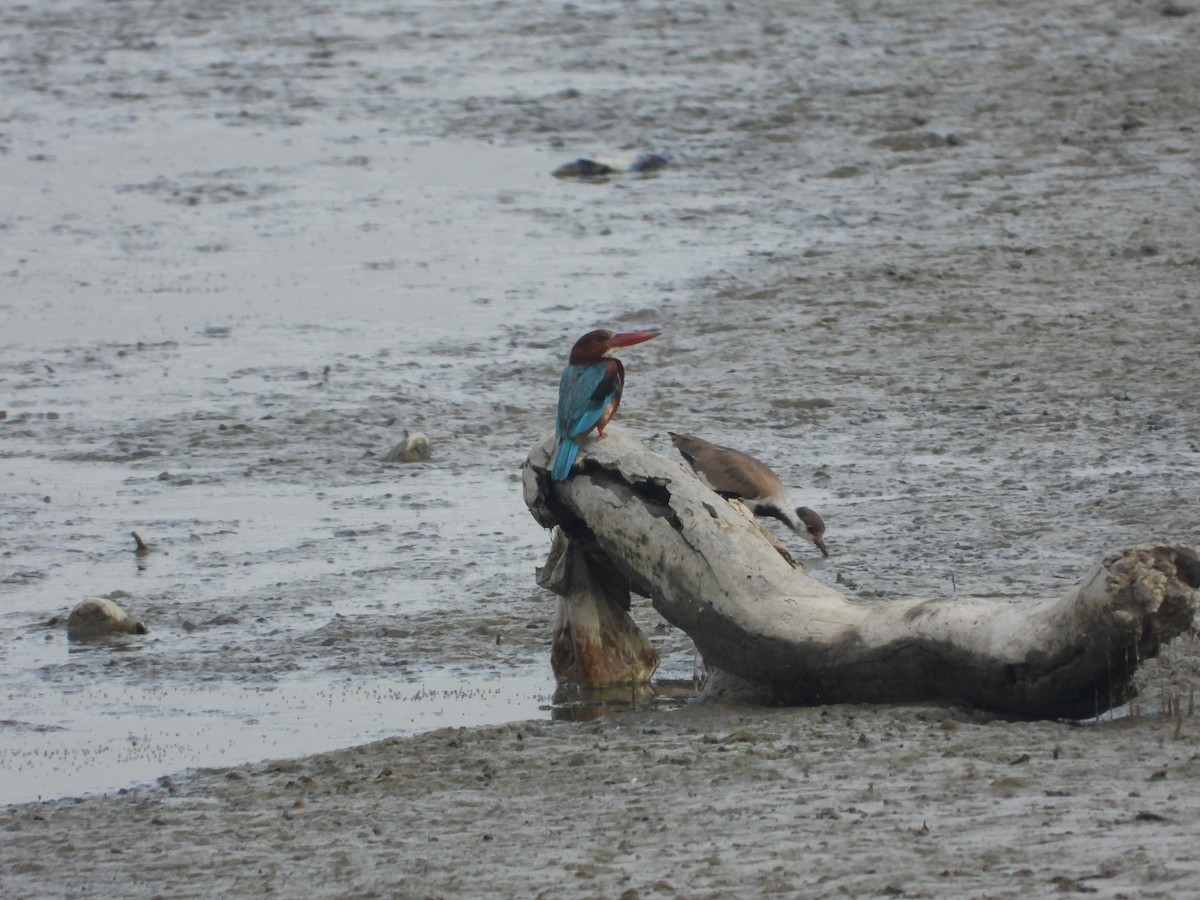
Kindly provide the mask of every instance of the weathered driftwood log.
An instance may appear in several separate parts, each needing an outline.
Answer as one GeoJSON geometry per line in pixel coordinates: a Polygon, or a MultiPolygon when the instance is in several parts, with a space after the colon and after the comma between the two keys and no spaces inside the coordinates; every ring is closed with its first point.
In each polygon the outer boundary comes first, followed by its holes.
{"type": "MultiPolygon", "coordinates": [[[[651,451],[622,428],[610,426],[606,440],[587,442],[573,477],[553,484],[546,473],[554,441],[549,436],[532,450],[523,470],[526,505],[545,527],[558,526],[590,568],[604,573],[610,603],[615,585],[650,598],[658,612],[692,638],[708,665],[758,688],[762,696],[784,703],[951,701],[1024,717],[1090,717],[1131,697],[1130,677],[1138,664],[1192,624],[1200,578],[1200,560],[1192,549],[1175,546],[1136,546],[1104,556],[1064,598],[1012,602],[972,598],[854,603],[795,567],[761,537],[761,531],[672,459],[651,451]]],[[[557,557],[567,553],[556,541],[557,557]]]]}
{"type": "Polygon", "coordinates": [[[660,663],[658,652],[629,616],[630,594],[625,580],[600,559],[589,558],[577,543],[568,539],[561,530],[556,529],[546,565],[537,570],[538,583],[558,595],[551,655],[552,667],[559,684],[590,688],[648,682],[660,663]]]}

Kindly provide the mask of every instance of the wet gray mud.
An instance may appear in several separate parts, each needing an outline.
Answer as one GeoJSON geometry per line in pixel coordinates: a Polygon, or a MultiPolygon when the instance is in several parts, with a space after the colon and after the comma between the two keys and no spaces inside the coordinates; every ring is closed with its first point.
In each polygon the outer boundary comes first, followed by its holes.
{"type": "MultiPolygon", "coordinates": [[[[588,724],[554,722],[547,648],[553,601],[532,580],[549,542],[521,505],[517,468],[551,425],[558,371],[573,338],[596,325],[664,329],[664,338],[630,350],[622,422],[668,453],[666,430],[686,430],[763,456],[826,521],[831,558],[810,568],[855,599],[958,593],[1013,598],[1063,592],[1106,550],[1155,540],[1199,545],[1200,472],[1199,9],[1175,3],[925,4],[533,4],[79,3],[68,0],[0,9],[0,161],[8,194],[0,214],[0,691],[0,799],[10,802],[109,793],[12,807],[1,817],[0,890],[5,896],[261,894],[452,896],[858,895],[1003,897],[1073,890],[1112,896],[1185,896],[1200,890],[1193,769],[1200,747],[1189,711],[1197,648],[1185,638],[1145,665],[1143,698],[1111,722],[1003,724],[948,710],[655,708],[588,724]],[[114,644],[69,645],[59,619],[90,594],[114,597],[151,630],[114,644]],[[662,172],[589,182],[549,177],[566,160],[640,150],[671,157],[662,172]],[[382,461],[407,430],[429,434],[434,459],[404,466],[382,461]],[[153,548],[135,556],[132,530],[153,548]]],[[[691,676],[691,643],[641,603],[635,614],[664,653],[666,677],[691,676]]]]}

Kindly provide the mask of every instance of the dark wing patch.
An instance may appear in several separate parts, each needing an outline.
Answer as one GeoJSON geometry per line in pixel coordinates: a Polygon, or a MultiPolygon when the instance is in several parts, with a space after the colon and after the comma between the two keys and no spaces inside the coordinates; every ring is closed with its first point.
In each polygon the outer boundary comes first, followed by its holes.
{"type": "Polygon", "coordinates": [[[619,400],[623,391],[624,370],[621,361],[614,359],[610,359],[606,361],[606,372],[597,385],[591,396],[591,407],[596,408],[606,406],[609,398],[619,400]]]}

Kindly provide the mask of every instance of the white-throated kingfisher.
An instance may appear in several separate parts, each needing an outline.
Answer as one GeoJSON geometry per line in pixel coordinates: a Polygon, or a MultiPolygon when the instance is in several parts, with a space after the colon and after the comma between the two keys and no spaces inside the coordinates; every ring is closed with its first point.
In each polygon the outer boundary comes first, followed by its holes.
{"type": "Polygon", "coordinates": [[[825,526],[821,517],[811,508],[793,506],[789,493],[777,475],[761,461],[738,450],[714,444],[691,435],[668,432],[672,443],[704,483],[722,496],[742,500],[756,516],[777,518],[796,534],[814,544],[825,557],[829,556],[824,540],[825,526]]]}
{"type": "Polygon", "coordinates": [[[556,426],[557,443],[551,471],[552,480],[563,481],[568,477],[579,450],[579,441],[595,428],[599,439],[604,439],[604,429],[615,413],[621,401],[624,382],[624,368],[621,361],[610,356],[616,349],[634,345],[657,337],[661,332],[632,332],[618,333],[602,329],[590,332],[579,339],[572,348],[568,363],[561,376],[556,426]]]}

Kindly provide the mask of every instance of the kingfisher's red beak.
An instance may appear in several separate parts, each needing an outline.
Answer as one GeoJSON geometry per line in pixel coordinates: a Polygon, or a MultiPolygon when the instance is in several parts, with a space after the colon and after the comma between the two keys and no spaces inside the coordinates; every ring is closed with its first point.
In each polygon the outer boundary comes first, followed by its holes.
{"type": "Polygon", "coordinates": [[[618,333],[608,340],[607,345],[612,348],[626,347],[647,341],[659,336],[662,332],[650,332],[641,331],[635,332],[618,333]]]}

